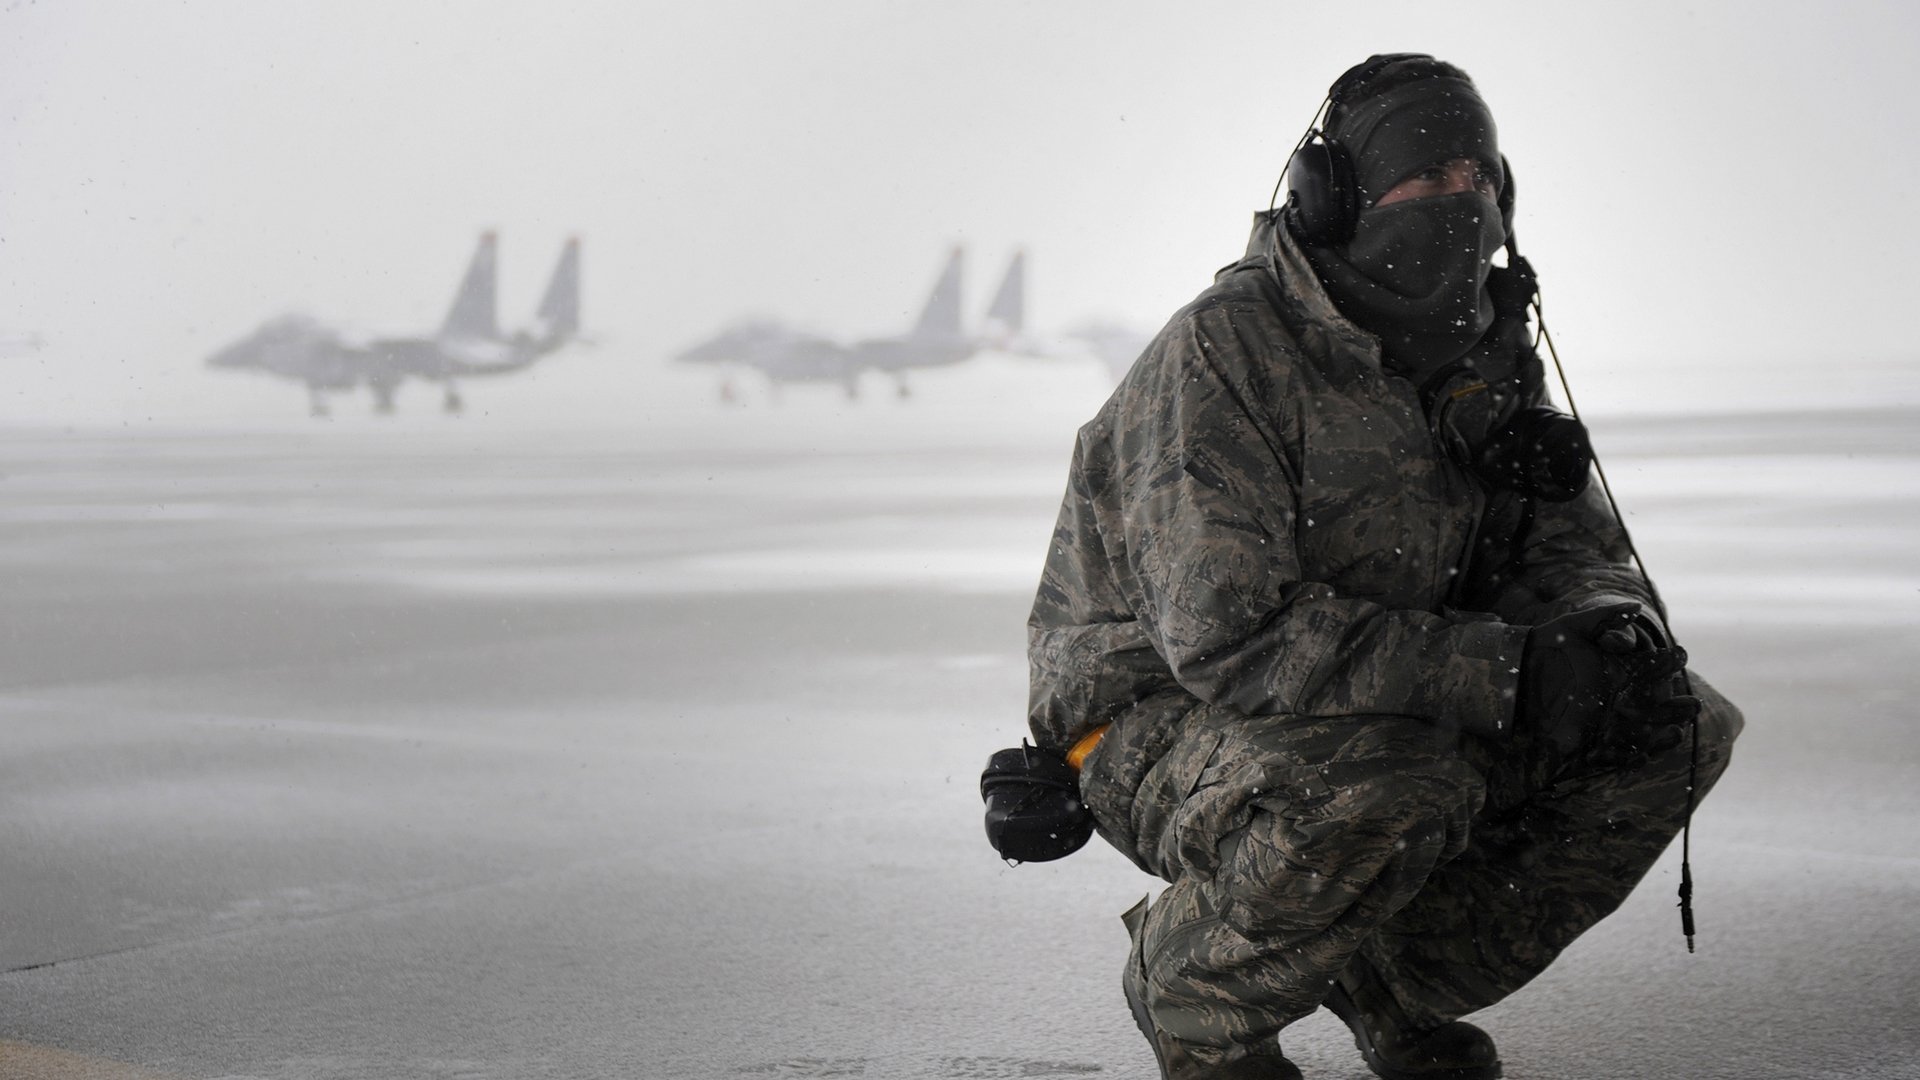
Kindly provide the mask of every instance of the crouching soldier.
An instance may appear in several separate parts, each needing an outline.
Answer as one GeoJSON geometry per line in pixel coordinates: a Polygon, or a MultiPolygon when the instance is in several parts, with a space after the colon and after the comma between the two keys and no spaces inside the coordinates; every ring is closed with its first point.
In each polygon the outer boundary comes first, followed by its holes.
{"type": "Polygon", "coordinates": [[[1324,1005],[1346,1022],[1372,1071],[1393,1080],[1498,1077],[1501,1063],[1490,1035],[1460,1019],[1515,992],[1627,896],[1724,769],[1742,716],[1685,663],[1605,495],[1587,483],[1591,457],[1579,421],[1553,410],[1526,320],[1534,280],[1511,246],[1514,191],[1489,110],[1464,72],[1422,54],[1373,57],[1334,84],[1323,121],[1289,162],[1287,206],[1258,215],[1246,255],[1166,325],[1077,441],[1065,498],[1030,621],[1031,731],[1039,749],[1068,759],[1099,834],[1171,887],[1124,916],[1133,939],[1122,986],[1166,1078],[1296,1078],[1279,1044],[1283,1028],[1324,1005]]]}

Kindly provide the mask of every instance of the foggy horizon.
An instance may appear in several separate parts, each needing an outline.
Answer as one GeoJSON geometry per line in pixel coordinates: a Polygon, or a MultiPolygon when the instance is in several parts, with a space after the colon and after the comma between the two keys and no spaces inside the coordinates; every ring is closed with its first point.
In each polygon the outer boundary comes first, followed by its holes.
{"type": "MultiPolygon", "coordinates": [[[[1097,318],[1150,333],[1243,249],[1246,229],[1333,77],[1372,51],[1428,50],[1469,70],[1492,105],[1517,178],[1520,245],[1540,270],[1554,333],[1576,374],[1613,383],[1708,367],[1736,382],[1743,365],[1844,375],[1859,363],[1903,374],[1915,355],[1892,316],[1919,287],[1920,208],[1903,198],[1920,108],[1903,75],[1920,17],[1893,4],[1540,9],[1516,3],[1457,12],[1390,3],[1361,26],[1324,8],[1221,3],[1192,8],[1001,2],[929,9],[876,3],[657,5],[257,5],[196,2],[162,8],[129,4],[9,5],[0,18],[0,334],[40,336],[40,352],[0,361],[0,419],[25,423],[159,423],[256,416],[297,387],[203,369],[204,356],[285,311],[377,335],[430,333],[479,232],[499,233],[501,324],[524,322],[563,239],[583,237],[585,331],[599,349],[552,362],[584,397],[607,380],[638,396],[672,353],[747,315],[770,316],[844,341],[905,328],[950,244],[967,246],[970,319],[1013,250],[1029,252],[1032,321],[1050,333],[1097,318]]],[[[512,397],[511,380],[488,384],[482,398],[512,397]]]]}

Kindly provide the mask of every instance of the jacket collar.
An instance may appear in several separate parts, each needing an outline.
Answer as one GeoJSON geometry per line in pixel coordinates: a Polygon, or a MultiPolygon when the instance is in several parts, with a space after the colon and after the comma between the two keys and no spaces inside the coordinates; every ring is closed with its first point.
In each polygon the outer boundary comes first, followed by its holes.
{"type": "Polygon", "coordinates": [[[1293,235],[1281,224],[1283,210],[1256,211],[1246,256],[1237,266],[1263,265],[1278,285],[1282,307],[1308,346],[1330,354],[1343,353],[1362,360],[1377,369],[1382,365],[1379,339],[1346,318],[1328,295],[1293,235]]]}

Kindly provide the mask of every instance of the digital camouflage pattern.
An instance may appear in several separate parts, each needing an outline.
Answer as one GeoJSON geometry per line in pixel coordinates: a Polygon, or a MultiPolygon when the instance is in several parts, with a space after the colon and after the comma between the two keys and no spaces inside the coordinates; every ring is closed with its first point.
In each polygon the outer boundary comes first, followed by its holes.
{"type": "MultiPolygon", "coordinates": [[[[1554,774],[1512,719],[1527,628],[1563,613],[1626,600],[1657,608],[1599,491],[1555,505],[1490,491],[1446,453],[1448,442],[1474,442],[1511,409],[1546,400],[1540,366],[1519,326],[1496,331],[1464,370],[1441,371],[1423,388],[1383,367],[1377,341],[1339,315],[1291,238],[1261,214],[1246,256],[1169,322],[1077,440],[1068,487],[1029,624],[1032,734],[1039,744],[1063,749],[1100,724],[1112,725],[1082,769],[1082,793],[1107,841],[1172,886],[1149,909],[1128,913],[1135,944],[1127,975],[1162,1035],[1187,1045],[1184,1060],[1212,1060],[1265,1048],[1283,1025],[1312,1011],[1356,950],[1363,950],[1411,1017],[1443,1021],[1485,1006],[1517,988],[1624,898],[1684,820],[1687,747],[1626,768],[1554,774]]],[[[1694,675],[1702,700],[1700,774],[1703,789],[1717,777],[1741,722],[1738,711],[1694,675]]]]}

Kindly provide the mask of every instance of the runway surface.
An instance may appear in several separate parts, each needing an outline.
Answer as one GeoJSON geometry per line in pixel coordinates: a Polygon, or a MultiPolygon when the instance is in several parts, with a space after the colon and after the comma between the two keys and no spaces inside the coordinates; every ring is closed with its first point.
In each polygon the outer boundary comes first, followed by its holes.
{"type": "MultiPolygon", "coordinates": [[[[1159,885],[1098,844],[1060,864],[1008,868],[981,839],[976,776],[988,753],[1024,734],[1024,620],[1064,476],[1073,409],[1040,407],[984,426],[916,422],[910,404],[790,406],[554,435],[421,417],[273,432],[0,432],[0,1077],[337,1080],[570,1077],[1153,1077],[1153,1064],[1118,995],[1123,909],[1159,885]]],[[[1596,421],[1609,472],[1694,659],[1750,718],[1731,771],[1696,819],[1700,953],[1685,953],[1674,908],[1676,849],[1624,907],[1529,989],[1482,1015],[1515,1078],[1920,1078],[1920,745],[1911,705],[1920,695],[1920,409],[1899,407],[1596,421]]],[[[1319,1013],[1283,1040],[1310,1077],[1368,1077],[1343,1030],[1319,1013]]]]}

